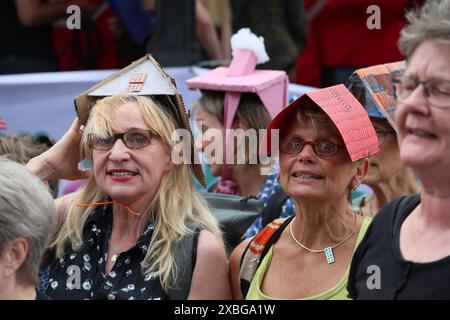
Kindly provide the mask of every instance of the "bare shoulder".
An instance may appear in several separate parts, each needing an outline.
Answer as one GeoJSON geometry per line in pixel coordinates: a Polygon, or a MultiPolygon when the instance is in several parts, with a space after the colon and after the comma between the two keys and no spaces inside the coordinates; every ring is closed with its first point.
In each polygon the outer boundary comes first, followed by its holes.
{"type": "Polygon", "coordinates": [[[205,229],[201,230],[201,231],[199,235],[198,246],[198,250],[201,251],[206,250],[204,251],[213,252],[225,250],[224,247],[223,241],[216,235],[210,231],[205,229]]]}
{"type": "Polygon", "coordinates": [[[56,199],[55,200],[55,204],[57,211],[57,224],[61,224],[64,219],[64,215],[72,201],[73,201],[75,194],[68,194],[63,196],[56,199]]]}
{"type": "Polygon", "coordinates": [[[224,245],[222,240],[217,236],[208,230],[202,230],[199,235],[196,262],[192,278],[191,286],[188,299],[192,300],[201,299],[215,299],[222,300],[231,298],[231,294],[229,285],[227,267],[227,259],[224,245]]]}

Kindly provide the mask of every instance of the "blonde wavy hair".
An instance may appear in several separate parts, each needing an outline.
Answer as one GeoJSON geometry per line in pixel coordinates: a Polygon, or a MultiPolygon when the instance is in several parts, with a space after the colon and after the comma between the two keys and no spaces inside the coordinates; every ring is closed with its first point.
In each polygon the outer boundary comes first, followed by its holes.
{"type": "MultiPolygon", "coordinates": [[[[167,290],[175,285],[180,271],[175,262],[174,251],[174,245],[185,236],[194,232],[197,227],[205,228],[221,238],[221,234],[216,221],[207,208],[206,204],[196,189],[192,179],[193,171],[191,165],[186,164],[174,165],[172,170],[163,177],[155,196],[147,208],[141,213],[144,217],[138,231],[138,236],[144,232],[149,222],[153,222],[155,228],[150,242],[151,246],[147,252],[142,265],[144,274],[152,272],[160,278],[163,289],[167,290]]],[[[146,97],[121,94],[99,100],[92,109],[82,137],[81,148],[86,157],[92,158],[92,149],[89,142],[89,134],[94,134],[104,137],[109,136],[118,131],[114,121],[114,115],[118,106],[128,102],[136,103],[144,120],[148,126],[158,137],[169,153],[177,142],[171,139],[172,132],[177,128],[173,115],[168,110],[169,106],[164,104],[162,97],[159,101],[146,97]]],[[[103,193],[99,188],[92,173],[86,186],[74,195],[65,212],[65,218],[52,246],[55,251],[57,258],[62,258],[69,244],[75,251],[82,246],[82,232],[88,218],[93,211],[95,207],[80,207],[75,204],[84,203],[95,203],[109,200],[108,195],[103,193]]]]}

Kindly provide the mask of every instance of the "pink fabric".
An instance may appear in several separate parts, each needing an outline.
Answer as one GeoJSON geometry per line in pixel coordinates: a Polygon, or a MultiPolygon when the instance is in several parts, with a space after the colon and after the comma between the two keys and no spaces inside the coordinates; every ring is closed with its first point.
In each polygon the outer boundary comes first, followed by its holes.
{"type": "Polygon", "coordinates": [[[239,186],[233,181],[229,179],[225,179],[222,177],[218,183],[217,187],[215,188],[214,192],[235,195],[239,195],[240,193],[239,186]]]}
{"type": "Polygon", "coordinates": [[[87,184],[87,180],[73,180],[75,181],[70,181],[66,186],[63,191],[63,195],[69,194],[74,192],[76,191],[87,184]]]}

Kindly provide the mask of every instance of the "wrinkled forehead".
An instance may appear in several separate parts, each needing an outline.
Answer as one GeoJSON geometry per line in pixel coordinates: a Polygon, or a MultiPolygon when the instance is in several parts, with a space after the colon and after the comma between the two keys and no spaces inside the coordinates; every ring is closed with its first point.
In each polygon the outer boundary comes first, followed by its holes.
{"type": "Polygon", "coordinates": [[[450,72],[450,65],[448,62],[450,58],[450,43],[434,41],[432,40],[426,40],[417,47],[407,64],[405,75],[419,78],[420,79],[435,79],[450,80],[449,76],[450,72]]]}

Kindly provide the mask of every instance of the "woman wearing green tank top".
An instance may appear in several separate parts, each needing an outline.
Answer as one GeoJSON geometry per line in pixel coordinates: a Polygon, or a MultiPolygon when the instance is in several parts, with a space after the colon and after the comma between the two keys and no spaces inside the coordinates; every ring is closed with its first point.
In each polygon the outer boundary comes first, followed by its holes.
{"type": "Polygon", "coordinates": [[[234,298],[267,300],[286,299],[347,299],[346,287],[350,262],[356,247],[364,235],[370,222],[370,218],[364,218],[350,209],[351,191],[358,187],[368,170],[368,156],[378,152],[378,143],[376,134],[368,116],[360,104],[342,84],[308,93],[300,97],[276,116],[269,125],[266,137],[261,146],[260,155],[267,154],[267,149],[273,152],[276,141],[272,137],[273,129],[279,129],[279,140],[280,182],[284,190],[295,202],[296,213],[294,217],[274,222],[251,240],[245,241],[236,248],[230,258],[230,275],[234,298]],[[264,256],[260,255],[262,248],[272,236],[277,237],[264,256]],[[246,263],[254,258],[260,258],[257,269],[251,271],[252,265],[246,263]],[[274,235],[271,229],[274,225],[278,230],[274,235]],[[248,286],[241,289],[241,284],[248,282],[248,286]],[[244,254],[243,264],[239,263],[244,254]]]}

